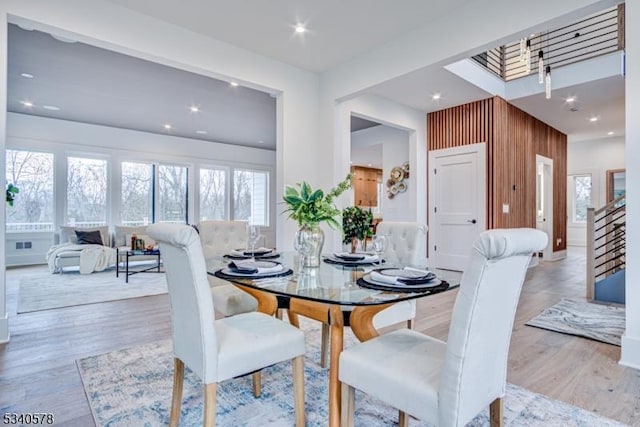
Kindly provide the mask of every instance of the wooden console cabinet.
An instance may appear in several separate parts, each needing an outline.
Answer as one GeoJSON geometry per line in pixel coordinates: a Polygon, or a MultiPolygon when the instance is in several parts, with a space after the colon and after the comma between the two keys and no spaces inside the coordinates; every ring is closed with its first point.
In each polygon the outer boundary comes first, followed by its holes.
{"type": "Polygon", "coordinates": [[[378,183],[382,178],[382,170],[380,169],[358,166],[351,166],[351,173],[353,174],[352,185],[354,189],[354,203],[356,206],[367,207],[374,207],[378,205],[378,183]]]}

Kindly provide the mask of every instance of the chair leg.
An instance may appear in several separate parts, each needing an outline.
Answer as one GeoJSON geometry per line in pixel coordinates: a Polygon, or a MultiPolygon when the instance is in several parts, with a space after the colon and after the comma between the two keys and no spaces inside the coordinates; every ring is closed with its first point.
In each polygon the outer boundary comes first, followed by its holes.
{"type": "Polygon", "coordinates": [[[293,369],[294,401],[296,427],[305,427],[305,403],[304,380],[304,360],[303,356],[299,356],[292,359],[293,369]]]}
{"type": "Polygon", "coordinates": [[[504,417],[503,408],[503,398],[496,398],[490,405],[490,427],[500,427],[504,425],[503,421],[504,417]]]}
{"type": "Polygon", "coordinates": [[[254,397],[257,398],[261,397],[261,371],[258,371],[252,374],[253,390],[254,397]]]}
{"type": "Polygon", "coordinates": [[[342,391],[341,414],[341,427],[354,427],[355,397],[355,388],[345,383],[342,383],[342,391]]]}
{"type": "Polygon", "coordinates": [[[204,397],[204,406],[203,427],[212,427],[215,425],[216,407],[216,403],[217,383],[212,383],[210,384],[205,384],[204,397]]]}
{"type": "Polygon", "coordinates": [[[398,423],[399,427],[408,427],[409,425],[409,418],[408,414],[402,411],[399,411],[398,423]]]}
{"type": "Polygon", "coordinates": [[[169,426],[172,427],[178,427],[181,409],[183,388],[184,372],[184,364],[179,358],[174,358],[174,371],[173,382],[172,399],[169,426]]]}
{"type": "Polygon", "coordinates": [[[328,351],[329,333],[330,329],[328,324],[322,322],[321,339],[321,343],[320,366],[323,368],[327,368],[328,362],[328,351]]]}

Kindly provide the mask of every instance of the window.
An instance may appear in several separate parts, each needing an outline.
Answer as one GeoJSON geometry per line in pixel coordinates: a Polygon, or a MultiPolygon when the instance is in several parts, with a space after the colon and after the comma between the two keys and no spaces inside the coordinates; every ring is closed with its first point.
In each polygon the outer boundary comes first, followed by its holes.
{"type": "Polygon", "coordinates": [[[585,174],[581,175],[574,175],[570,176],[572,199],[572,222],[577,223],[585,223],[587,218],[587,208],[591,206],[592,178],[590,174],[585,174]]]}
{"type": "Polygon", "coordinates": [[[161,165],[158,166],[158,208],[156,220],[160,222],[187,223],[188,219],[187,205],[188,185],[188,171],[187,167],[174,165],[161,165]]]}
{"type": "Polygon", "coordinates": [[[54,219],[54,196],[53,192],[54,172],[54,155],[50,153],[44,153],[28,151],[6,150],[6,181],[15,185],[19,190],[12,207],[6,209],[6,232],[13,232],[52,231],[54,219]]]}
{"type": "Polygon", "coordinates": [[[200,220],[224,220],[228,218],[227,211],[227,191],[226,187],[227,183],[227,171],[224,169],[200,168],[200,175],[199,189],[200,193],[200,220]]]}
{"type": "Polygon", "coordinates": [[[88,227],[105,225],[107,221],[107,161],[99,159],[68,157],[67,162],[67,220],[68,224],[88,227]]]}
{"type": "Polygon", "coordinates": [[[269,173],[264,171],[256,171],[236,169],[233,175],[233,220],[245,220],[255,225],[268,226],[268,183],[269,173]]]}
{"type": "Polygon", "coordinates": [[[121,167],[122,167],[121,176],[122,180],[121,187],[121,225],[134,226],[143,225],[153,222],[153,184],[154,166],[150,164],[127,162],[122,162],[121,167]]]}

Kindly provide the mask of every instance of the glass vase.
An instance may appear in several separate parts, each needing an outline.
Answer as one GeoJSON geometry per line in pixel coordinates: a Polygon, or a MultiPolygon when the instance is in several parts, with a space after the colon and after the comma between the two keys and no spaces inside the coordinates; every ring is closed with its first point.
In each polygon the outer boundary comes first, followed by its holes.
{"type": "Polygon", "coordinates": [[[318,225],[304,224],[299,231],[299,237],[305,248],[304,252],[303,267],[320,267],[321,255],[325,238],[324,233],[318,225]]]}

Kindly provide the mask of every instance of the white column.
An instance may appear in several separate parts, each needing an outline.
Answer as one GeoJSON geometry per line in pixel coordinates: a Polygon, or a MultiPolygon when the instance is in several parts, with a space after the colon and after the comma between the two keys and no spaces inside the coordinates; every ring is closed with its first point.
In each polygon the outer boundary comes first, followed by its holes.
{"type": "Polygon", "coordinates": [[[626,258],[627,262],[626,273],[626,331],[622,339],[622,348],[620,364],[640,369],[640,288],[638,284],[640,280],[640,167],[640,122],[636,119],[640,113],[640,99],[638,95],[640,91],[640,5],[637,1],[625,2],[626,21],[625,25],[626,31],[626,76],[625,81],[626,149],[626,193],[627,197],[626,218],[626,258]]]}
{"type": "MultiPolygon", "coordinates": [[[[9,341],[8,315],[6,305],[5,245],[4,242],[0,247],[0,343],[9,341]]],[[[6,163],[5,159],[6,153],[6,108],[7,102],[5,90],[0,90],[0,103],[3,107],[0,116],[0,171],[2,171],[2,181],[6,187],[5,177],[6,171],[6,163]]],[[[0,82],[7,82],[7,16],[5,12],[0,9],[0,52],[3,53],[0,57],[0,82]]],[[[5,229],[5,210],[4,208],[0,210],[0,241],[6,242],[5,229]]]]}

